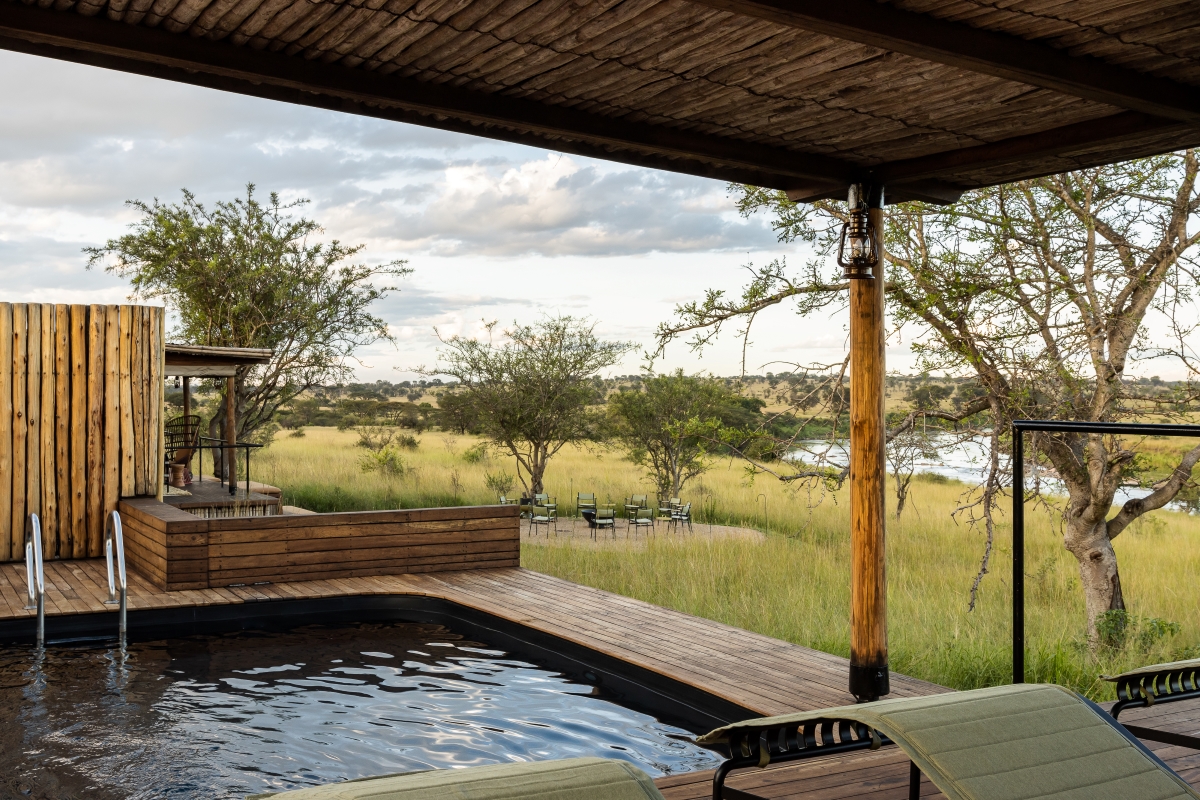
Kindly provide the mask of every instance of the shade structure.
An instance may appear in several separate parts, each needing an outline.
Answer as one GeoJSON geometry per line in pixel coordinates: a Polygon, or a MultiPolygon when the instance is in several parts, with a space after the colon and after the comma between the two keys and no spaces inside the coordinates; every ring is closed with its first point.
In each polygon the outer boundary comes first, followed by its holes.
{"type": "Polygon", "coordinates": [[[275,99],[448,129],[600,158],[782,189],[796,199],[843,196],[850,181],[888,185],[887,199],[954,200],[964,189],[1168,151],[1200,143],[1200,3],[1168,0],[727,0],[39,0],[35,3],[0,0],[0,47],[275,99]]]}

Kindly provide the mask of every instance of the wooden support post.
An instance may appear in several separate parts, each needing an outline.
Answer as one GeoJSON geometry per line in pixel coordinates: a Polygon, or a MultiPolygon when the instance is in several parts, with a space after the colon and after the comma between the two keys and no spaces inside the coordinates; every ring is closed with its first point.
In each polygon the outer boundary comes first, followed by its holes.
{"type": "Polygon", "coordinates": [[[235,446],[237,437],[236,426],[236,377],[231,375],[227,378],[226,399],[226,442],[228,446],[225,452],[226,473],[230,494],[234,495],[236,491],[236,450],[235,446]]]}
{"type": "Polygon", "coordinates": [[[185,375],[182,379],[182,396],[183,416],[189,416],[191,407],[190,404],[190,378],[185,375]]]}
{"type": "Polygon", "coordinates": [[[882,186],[868,192],[869,221],[876,240],[877,261],[873,279],[850,279],[850,346],[851,350],[850,425],[851,559],[852,563],[850,691],[860,702],[871,701],[889,693],[886,604],[885,538],[885,451],[884,380],[885,369],[883,224],[882,186]]]}

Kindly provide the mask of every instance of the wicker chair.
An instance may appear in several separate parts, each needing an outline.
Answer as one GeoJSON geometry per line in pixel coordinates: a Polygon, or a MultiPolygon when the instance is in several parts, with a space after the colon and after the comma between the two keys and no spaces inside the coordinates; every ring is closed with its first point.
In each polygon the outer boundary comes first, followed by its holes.
{"type": "Polygon", "coordinates": [[[168,466],[168,478],[170,465],[181,464],[185,465],[185,481],[190,483],[192,476],[189,464],[199,444],[200,428],[200,417],[196,415],[187,415],[173,418],[165,422],[163,427],[166,458],[168,466]]]}

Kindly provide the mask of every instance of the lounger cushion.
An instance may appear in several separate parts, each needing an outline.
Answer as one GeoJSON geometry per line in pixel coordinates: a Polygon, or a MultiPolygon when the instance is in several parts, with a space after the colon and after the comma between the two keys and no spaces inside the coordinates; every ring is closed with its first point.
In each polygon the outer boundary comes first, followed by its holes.
{"type": "Polygon", "coordinates": [[[1155,675],[1166,672],[1195,672],[1200,671],[1200,658],[1187,660],[1143,666],[1114,676],[1101,676],[1104,680],[1116,682],[1139,677],[1155,675]]]}
{"type": "Polygon", "coordinates": [[[885,735],[905,750],[922,771],[950,800],[1026,800],[1034,798],[1065,800],[1197,800],[1200,795],[1118,727],[1101,711],[1070,690],[1054,685],[1016,685],[914,698],[903,698],[743,722],[717,729],[698,740],[707,744],[725,742],[733,729],[762,727],[764,723],[798,723],[822,718],[857,720],[885,735]]]}
{"type": "Polygon", "coordinates": [[[350,781],[268,795],[256,795],[246,800],[269,797],[273,800],[517,800],[527,798],[531,800],[664,800],[649,776],[635,766],[621,760],[594,758],[573,759],[485,766],[462,769],[442,769],[350,781]]]}

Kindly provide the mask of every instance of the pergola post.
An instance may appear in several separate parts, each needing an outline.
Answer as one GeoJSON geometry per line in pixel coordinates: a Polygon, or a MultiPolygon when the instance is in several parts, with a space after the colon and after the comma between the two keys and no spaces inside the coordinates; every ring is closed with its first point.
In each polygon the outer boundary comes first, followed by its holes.
{"type": "Polygon", "coordinates": [[[226,443],[225,454],[226,476],[231,496],[236,493],[236,442],[237,438],[236,423],[236,376],[231,375],[226,378],[226,443]]]}
{"type": "Polygon", "coordinates": [[[873,278],[850,279],[850,446],[851,544],[851,645],[849,689],[860,702],[871,701],[889,693],[886,597],[885,540],[885,424],[884,395],[885,355],[884,309],[885,285],[883,246],[883,188],[869,186],[865,193],[870,228],[875,239],[877,260],[873,268],[873,278]]]}

